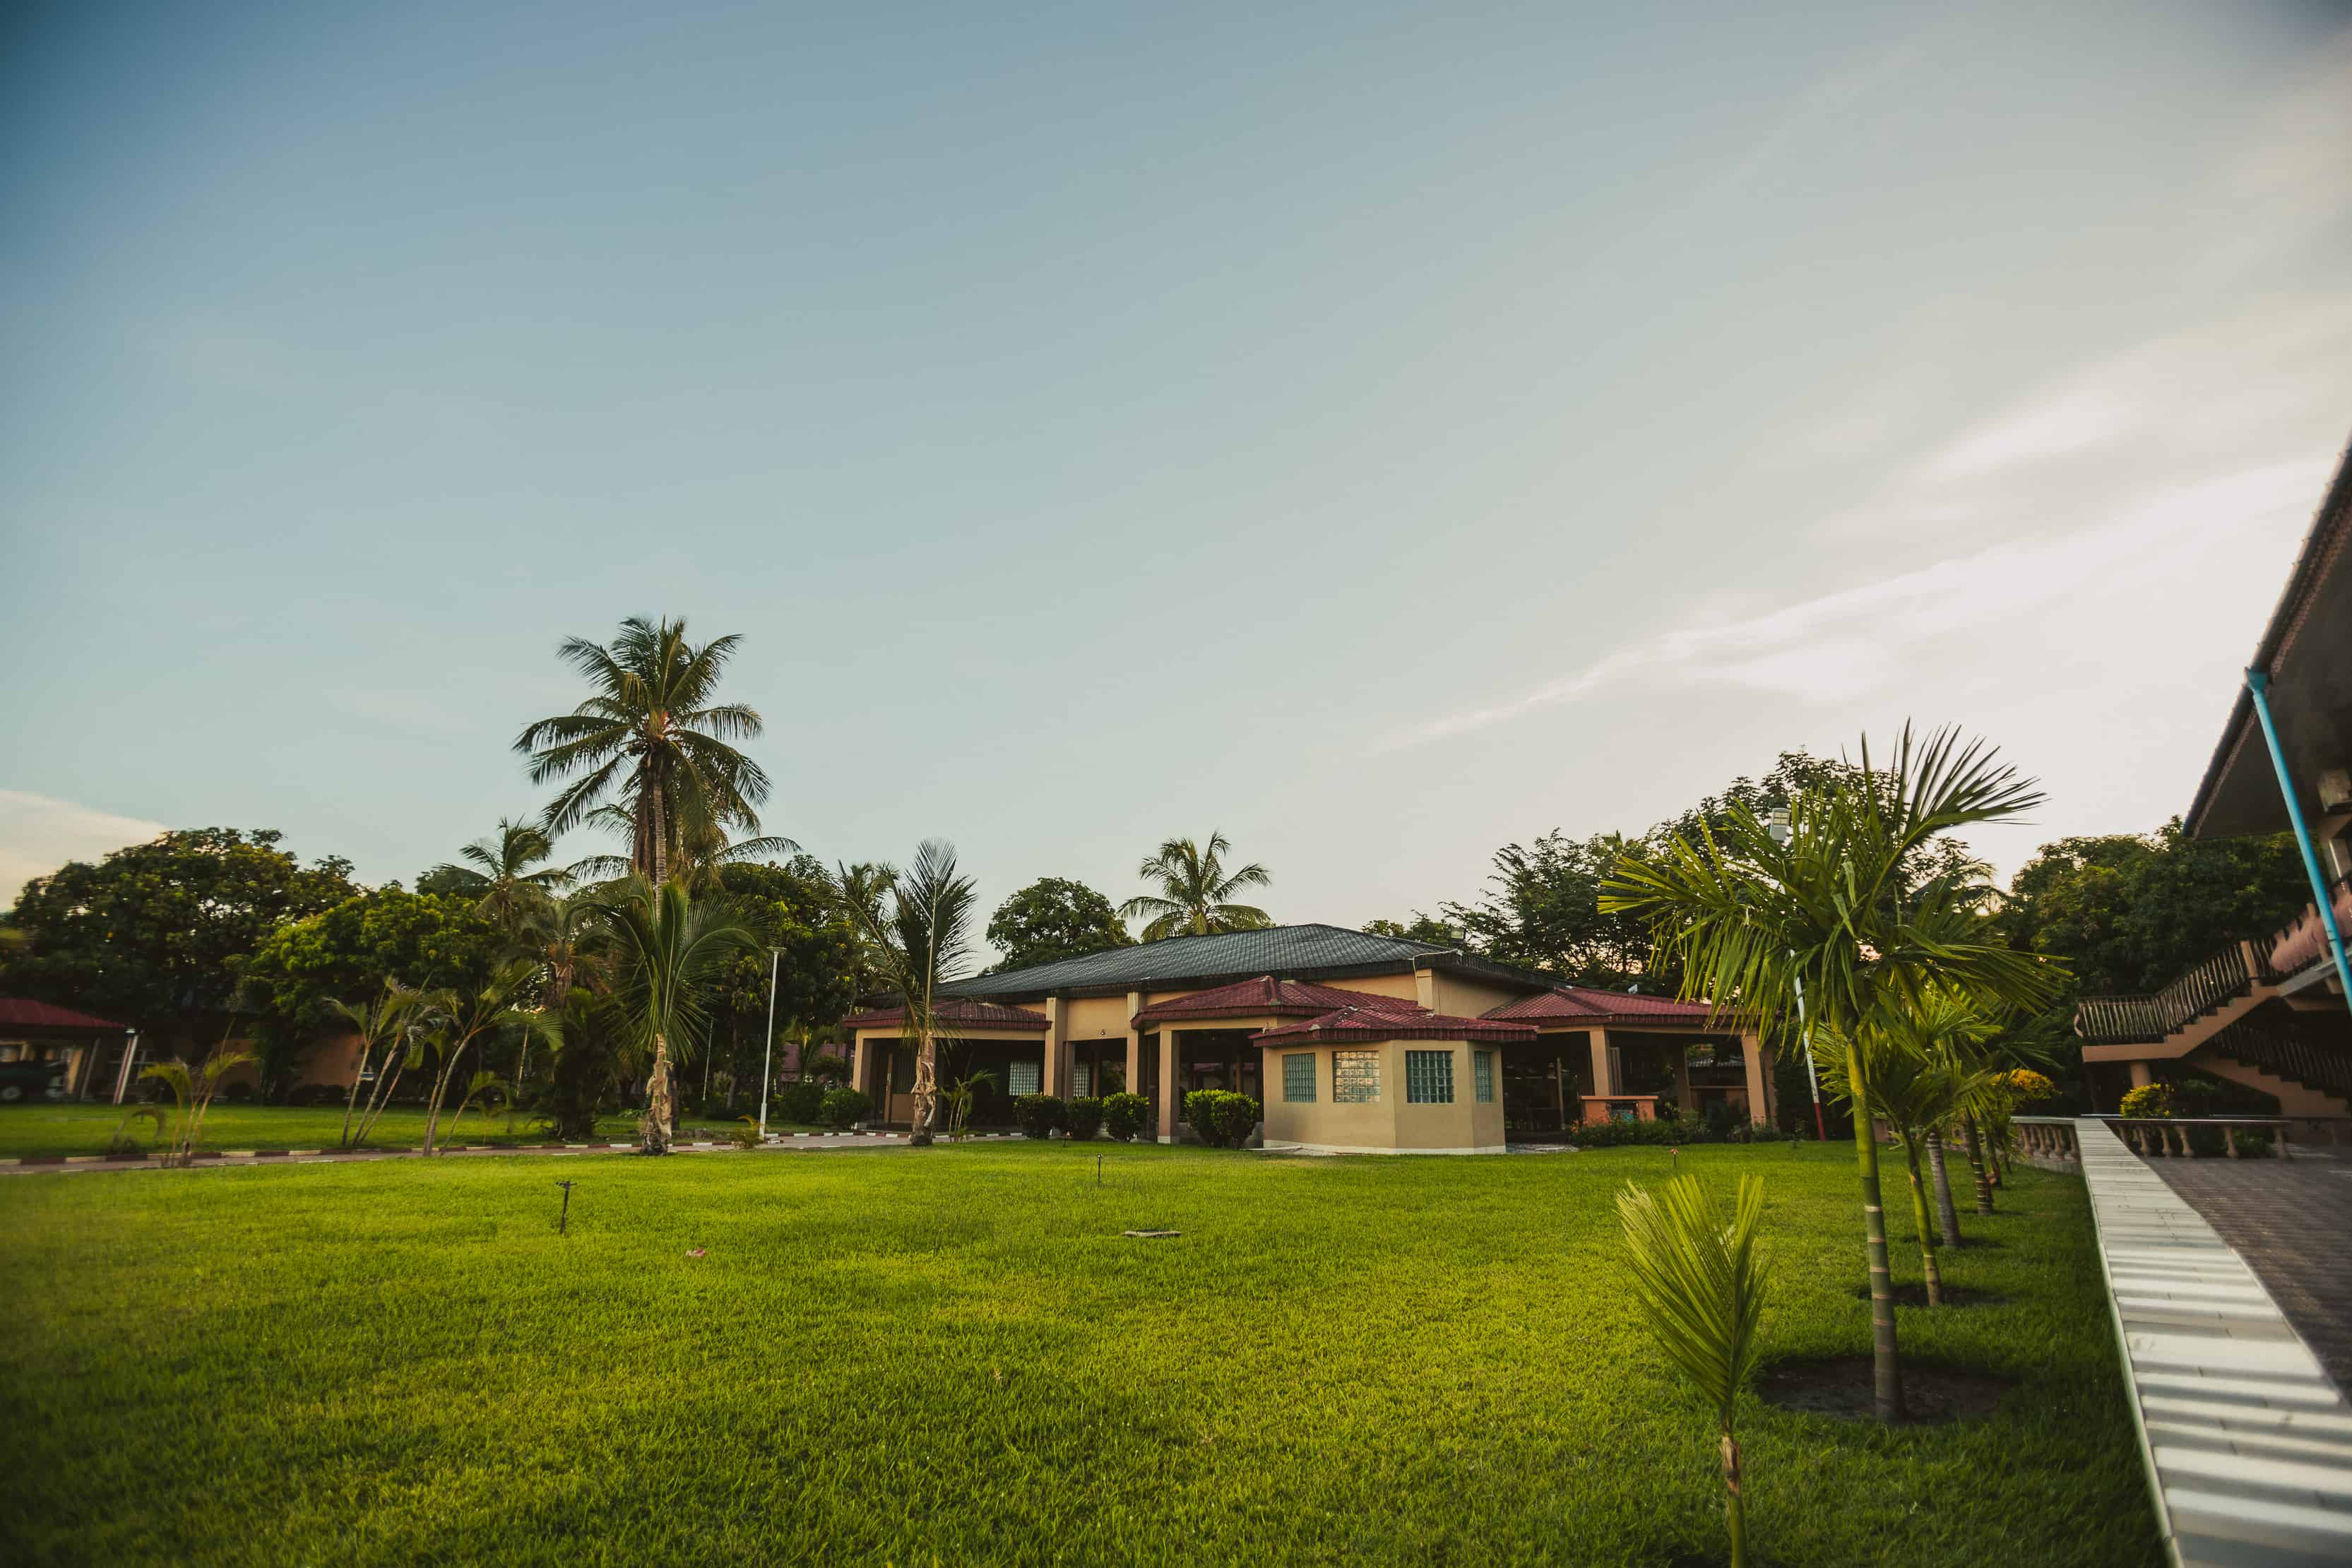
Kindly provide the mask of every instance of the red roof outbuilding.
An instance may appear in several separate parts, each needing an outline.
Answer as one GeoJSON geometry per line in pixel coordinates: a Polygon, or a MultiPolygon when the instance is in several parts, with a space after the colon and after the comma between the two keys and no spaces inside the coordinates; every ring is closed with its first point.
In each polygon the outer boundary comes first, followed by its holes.
{"type": "Polygon", "coordinates": [[[0,996],[0,1028],[15,1027],[121,1031],[127,1029],[128,1026],[45,1002],[0,996]]]}
{"type": "Polygon", "coordinates": [[[1133,1016],[1137,1025],[1203,1018],[1272,1016],[1284,1017],[1313,1017],[1349,1006],[1386,1007],[1411,1012],[1419,1010],[1412,1001],[1298,981],[1262,976],[1147,1005],[1133,1016]]]}
{"type": "MultiPolygon", "coordinates": [[[[941,999],[933,1009],[936,1019],[943,1026],[1043,1032],[1049,1021],[1042,1015],[1020,1007],[961,998],[941,999]]],[[[845,1029],[875,1028],[907,1023],[907,1011],[902,1005],[863,1011],[842,1021],[845,1029]]]]}
{"type": "Polygon", "coordinates": [[[1662,996],[1564,985],[1491,1009],[1485,1016],[1495,1020],[1521,1020],[1544,1025],[1599,1025],[1612,1022],[1655,1025],[1681,1025],[1695,1028],[1738,1026],[1715,1012],[1709,1004],[1662,996]]]}

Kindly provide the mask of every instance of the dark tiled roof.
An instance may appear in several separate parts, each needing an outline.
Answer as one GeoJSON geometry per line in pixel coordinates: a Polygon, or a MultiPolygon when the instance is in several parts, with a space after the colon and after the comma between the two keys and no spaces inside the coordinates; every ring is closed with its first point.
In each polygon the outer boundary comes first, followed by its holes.
{"type": "MultiPolygon", "coordinates": [[[[1559,1023],[1673,1023],[1705,1027],[1714,1015],[1708,1004],[1661,996],[1565,985],[1492,1009],[1484,1016],[1490,1019],[1559,1023]]],[[[1724,1026],[1729,1020],[1717,1018],[1717,1026],[1724,1026]]]]}
{"type": "Polygon", "coordinates": [[[1357,1005],[1257,1034],[1252,1038],[1265,1044],[1350,1040],[1426,1039],[1509,1043],[1533,1040],[1538,1031],[1533,1024],[1450,1016],[1415,1009],[1357,1005]]]}
{"type": "Polygon", "coordinates": [[[1212,990],[1189,994],[1146,1006],[1133,1016],[1138,1024],[1204,1017],[1264,1016],[1315,1016],[1350,1005],[1371,1005],[1412,1010],[1416,1005],[1406,999],[1386,997],[1303,982],[1262,976],[1212,990]]]}
{"type": "Polygon", "coordinates": [[[950,994],[995,997],[1036,996],[1057,992],[1165,988],[1181,984],[1219,984],[1268,974],[1294,976],[1406,969],[1416,960],[1455,951],[1435,944],[1383,936],[1322,924],[1300,924],[1206,935],[1181,936],[958,981],[944,988],[950,994]]]}
{"type": "Polygon", "coordinates": [[[124,1030],[124,1025],[44,1002],[0,996],[0,1027],[25,1027],[124,1030]]]}
{"type": "MultiPolygon", "coordinates": [[[[942,1001],[934,1007],[935,1016],[941,1024],[972,1028],[1045,1030],[1048,1021],[1044,1016],[1016,1007],[957,997],[942,1001]]],[[[842,1021],[845,1029],[872,1028],[904,1024],[908,1018],[904,1005],[891,1005],[860,1012],[842,1021]]]]}

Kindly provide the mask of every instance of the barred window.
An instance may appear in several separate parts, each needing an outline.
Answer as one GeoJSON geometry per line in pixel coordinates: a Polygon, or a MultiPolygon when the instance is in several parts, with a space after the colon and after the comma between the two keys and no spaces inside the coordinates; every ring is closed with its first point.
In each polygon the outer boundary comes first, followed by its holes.
{"type": "Polygon", "coordinates": [[[1474,1052],[1474,1070],[1475,1099],[1478,1103],[1493,1103],[1495,1099],[1494,1052],[1486,1050],[1474,1052]]]}
{"type": "Polygon", "coordinates": [[[1335,1103],[1372,1103],[1380,1100],[1380,1052],[1370,1049],[1339,1049],[1333,1052],[1333,1087],[1332,1099],[1335,1103]]]}
{"type": "Polygon", "coordinates": [[[1449,1050],[1408,1050],[1405,1054],[1407,1103],[1451,1104],[1454,1100],[1453,1053],[1449,1050]]]}
{"type": "Polygon", "coordinates": [[[1308,1052],[1285,1054],[1284,1058],[1284,1099],[1288,1103],[1310,1103],[1316,1100],[1315,1054],[1308,1052]]]}

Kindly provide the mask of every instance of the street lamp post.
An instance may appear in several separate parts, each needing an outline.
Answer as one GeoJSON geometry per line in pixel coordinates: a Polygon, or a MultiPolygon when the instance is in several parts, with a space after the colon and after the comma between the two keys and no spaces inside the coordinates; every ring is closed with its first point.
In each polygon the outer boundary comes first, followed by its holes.
{"type": "MultiPolygon", "coordinates": [[[[1805,1061],[1816,1123],[1817,1141],[1826,1142],[1825,1119],[1816,1068],[1811,1047],[1811,1026],[1801,973],[1793,976],[1801,1022],[1801,1047],[1805,1061]]],[[[1792,834],[1790,810],[1780,805],[1769,812],[1768,832],[1777,845],[1786,847],[1792,834]]],[[[1792,949],[1790,955],[1793,963],[1795,955],[1792,949]]]]}
{"type": "Polygon", "coordinates": [[[759,1135],[764,1141],[766,1134],[766,1122],[770,1094],[770,1073],[772,1065],[777,984],[781,949],[773,948],[772,952],[771,992],[766,1037],[763,1045],[762,1085],[759,1121],[759,1135]]]}

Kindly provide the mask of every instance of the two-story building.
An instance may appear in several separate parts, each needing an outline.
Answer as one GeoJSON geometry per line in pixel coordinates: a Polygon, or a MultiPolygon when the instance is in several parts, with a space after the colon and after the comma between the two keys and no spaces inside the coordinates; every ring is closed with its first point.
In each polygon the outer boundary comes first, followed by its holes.
{"type": "MultiPolygon", "coordinates": [[[[1581,1121],[1654,1116],[1663,1101],[1687,1114],[1769,1122],[1769,1054],[1738,1018],[1716,1016],[1706,1004],[1572,986],[1436,944],[1312,923],[1171,939],[957,981],[943,989],[940,1082],[987,1073],[999,1094],[1098,1095],[1128,1089],[1146,1096],[1160,1142],[1179,1138],[1183,1094],[1200,1089],[1233,1089],[1262,1100],[1265,1145],[1323,1152],[1500,1152],[1508,1139],[1561,1138],[1581,1121]]],[[[915,1050],[902,1008],[884,1007],[845,1020],[853,1046],[853,1084],[875,1098],[878,1121],[910,1121],[915,1050]]]]}

